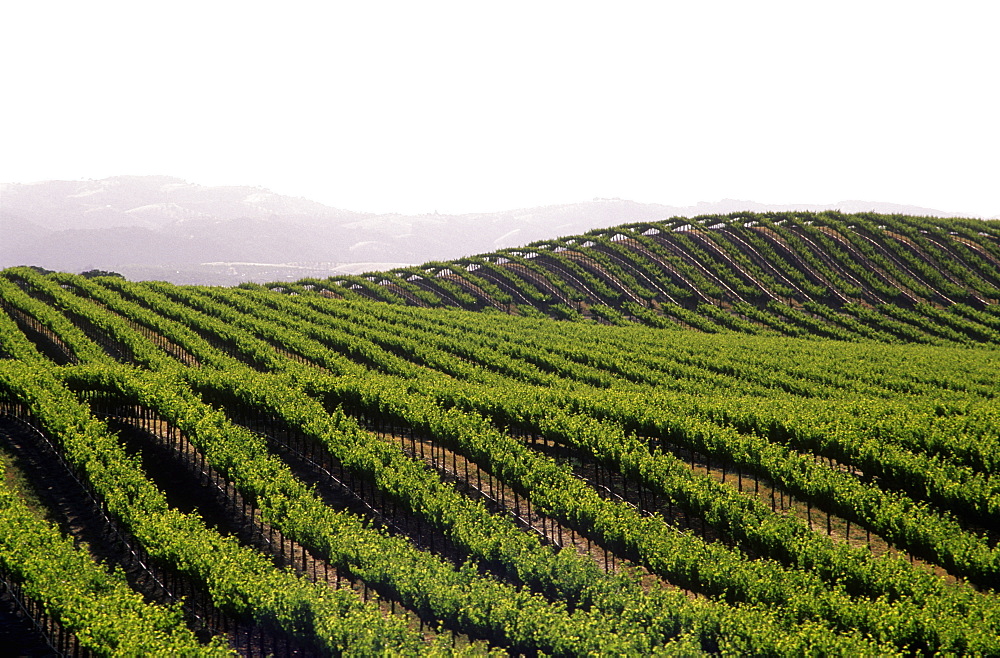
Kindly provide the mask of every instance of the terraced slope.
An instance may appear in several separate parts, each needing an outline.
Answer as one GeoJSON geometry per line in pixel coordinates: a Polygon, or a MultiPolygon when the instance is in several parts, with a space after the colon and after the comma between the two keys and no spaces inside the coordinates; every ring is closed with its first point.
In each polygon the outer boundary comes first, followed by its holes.
{"type": "Polygon", "coordinates": [[[590,317],[613,323],[633,322],[716,331],[720,328],[791,335],[825,334],[839,338],[864,337],[896,342],[996,341],[995,315],[987,311],[1000,300],[1000,229],[989,221],[830,213],[738,214],[627,225],[451,261],[357,276],[269,285],[271,289],[290,293],[314,291],[337,298],[367,299],[425,307],[452,307],[564,318],[590,317]]]}
{"type": "MultiPolygon", "coordinates": [[[[338,299],[301,287],[297,296],[259,289],[192,287],[16,270],[0,272],[0,445],[6,474],[0,493],[0,573],[6,588],[59,651],[335,655],[345,654],[786,655],[1000,654],[1000,452],[995,307],[968,298],[951,306],[923,297],[894,316],[848,301],[767,302],[792,326],[854,341],[756,335],[783,326],[749,301],[685,309],[692,324],[712,321],[718,333],[600,324],[338,299]],[[905,341],[906,332],[934,345],[887,345],[869,339],[905,341]],[[722,330],[734,318],[745,332],[722,330]]],[[[613,283],[588,273],[583,256],[559,261],[568,278],[554,278],[533,258],[521,258],[525,300],[572,289],[568,276],[596,294],[613,283]]],[[[733,277],[688,263],[714,295],[745,294],[733,277]]],[[[398,290],[426,303],[438,293],[405,278],[398,290]]],[[[781,271],[806,294],[819,289],[793,277],[791,263],[781,271]]],[[[455,302],[474,288],[454,286],[455,302]]],[[[475,285],[494,295],[485,277],[475,285]]]]}

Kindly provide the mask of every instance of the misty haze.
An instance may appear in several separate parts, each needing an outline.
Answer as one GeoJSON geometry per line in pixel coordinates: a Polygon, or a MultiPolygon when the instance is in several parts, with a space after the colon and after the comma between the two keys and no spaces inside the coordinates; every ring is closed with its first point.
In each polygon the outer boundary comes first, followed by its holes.
{"type": "Polygon", "coordinates": [[[830,204],[770,205],[730,200],[680,207],[607,199],[491,213],[452,215],[381,215],[333,208],[307,199],[279,195],[259,187],[208,187],[165,176],[124,176],[92,181],[57,181],[0,185],[0,267],[31,265],[59,271],[78,272],[95,269],[118,272],[132,280],[163,280],[175,283],[231,285],[375,271],[436,260],[448,260],[625,223],[740,211],[840,209],[845,212],[871,211],[919,215],[958,216],[954,213],[881,202],[851,201],[830,204]]]}

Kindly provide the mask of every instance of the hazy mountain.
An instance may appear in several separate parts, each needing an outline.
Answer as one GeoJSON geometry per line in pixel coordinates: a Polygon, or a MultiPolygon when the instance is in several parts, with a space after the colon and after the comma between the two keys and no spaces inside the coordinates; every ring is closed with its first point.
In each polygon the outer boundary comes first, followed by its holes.
{"type": "Polygon", "coordinates": [[[259,187],[207,187],[164,176],[123,176],[94,181],[57,181],[0,185],[0,267],[25,264],[66,271],[97,269],[118,271],[133,279],[163,279],[181,283],[235,284],[246,280],[265,281],[384,269],[401,264],[451,259],[629,222],[739,211],[842,209],[846,212],[870,211],[922,215],[957,216],[935,210],[894,204],[850,201],[835,204],[778,206],[733,200],[679,207],[611,199],[498,212],[457,215],[379,215],[341,210],[305,199],[280,195],[259,187]]]}

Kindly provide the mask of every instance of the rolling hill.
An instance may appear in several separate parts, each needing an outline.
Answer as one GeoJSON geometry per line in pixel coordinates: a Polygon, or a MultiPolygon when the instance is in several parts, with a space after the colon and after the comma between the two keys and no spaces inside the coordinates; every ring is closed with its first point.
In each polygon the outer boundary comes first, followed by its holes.
{"type": "Polygon", "coordinates": [[[359,275],[272,283],[267,288],[290,293],[314,291],[337,298],[367,299],[430,307],[454,307],[566,318],[585,317],[611,322],[640,322],[717,330],[721,327],[788,334],[865,335],[891,340],[934,340],[933,335],[955,340],[966,331],[966,340],[995,339],[993,329],[969,330],[962,319],[942,320],[941,313],[962,314],[970,322],[1000,300],[1000,228],[992,221],[831,212],[815,213],[737,213],[628,224],[455,260],[359,275]],[[927,333],[921,324],[936,322],[955,325],[927,333]]]}
{"type": "Polygon", "coordinates": [[[629,222],[656,221],[673,216],[688,216],[744,210],[763,211],[813,211],[829,208],[857,211],[949,216],[938,211],[880,203],[849,201],[823,206],[772,206],[731,200],[680,207],[607,199],[490,213],[401,215],[352,212],[250,186],[201,186],[168,176],[123,176],[93,181],[56,181],[0,185],[0,268],[27,264],[52,270],[78,272],[94,269],[119,272],[132,280],[165,280],[177,283],[220,285],[329,276],[472,255],[629,222]]]}

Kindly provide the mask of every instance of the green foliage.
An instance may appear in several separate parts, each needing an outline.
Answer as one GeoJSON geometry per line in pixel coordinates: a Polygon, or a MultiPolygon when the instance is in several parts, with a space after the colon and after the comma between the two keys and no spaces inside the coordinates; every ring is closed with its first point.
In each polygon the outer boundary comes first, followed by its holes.
{"type": "MultiPolygon", "coordinates": [[[[327,653],[698,654],[1000,654],[1000,553],[993,531],[1000,522],[1000,411],[996,403],[1000,310],[983,300],[998,279],[993,229],[970,222],[838,214],[745,214],[639,224],[450,265],[365,276],[229,289],[9,269],[0,273],[0,411],[32,416],[105,505],[154,559],[176,565],[216,606],[278,627],[327,653]],[[285,535],[421,617],[427,637],[350,590],[314,585],[176,508],[89,407],[98,398],[140,408],[186,436],[199,456],[285,535]],[[286,462],[290,436],[329,455],[372,505],[404,511],[412,526],[431,530],[448,545],[429,547],[378,527],[378,517],[329,506],[314,482],[286,462]],[[735,484],[737,477],[861,529],[900,557],[843,542],[735,484]],[[576,548],[553,549],[535,531],[554,524],[578,534],[576,548]],[[462,461],[505,492],[488,498],[462,479],[462,461]],[[440,450],[429,462],[406,452],[407,436],[440,450]],[[512,517],[511,495],[531,503],[532,514],[512,517]],[[473,313],[440,306],[496,307],[507,312],[473,313]],[[605,572],[599,558],[613,556],[620,569],[605,572]],[[239,423],[247,414],[264,424],[252,431],[239,423]],[[582,322],[581,308],[600,322],[582,322]]],[[[100,653],[194,653],[222,648],[195,642],[178,610],[153,607],[26,510],[15,493],[0,489],[0,564],[100,653]]]]}
{"type": "Polygon", "coordinates": [[[125,279],[124,276],[116,272],[97,269],[93,269],[81,273],[81,276],[85,278],[109,277],[125,279]]]}

